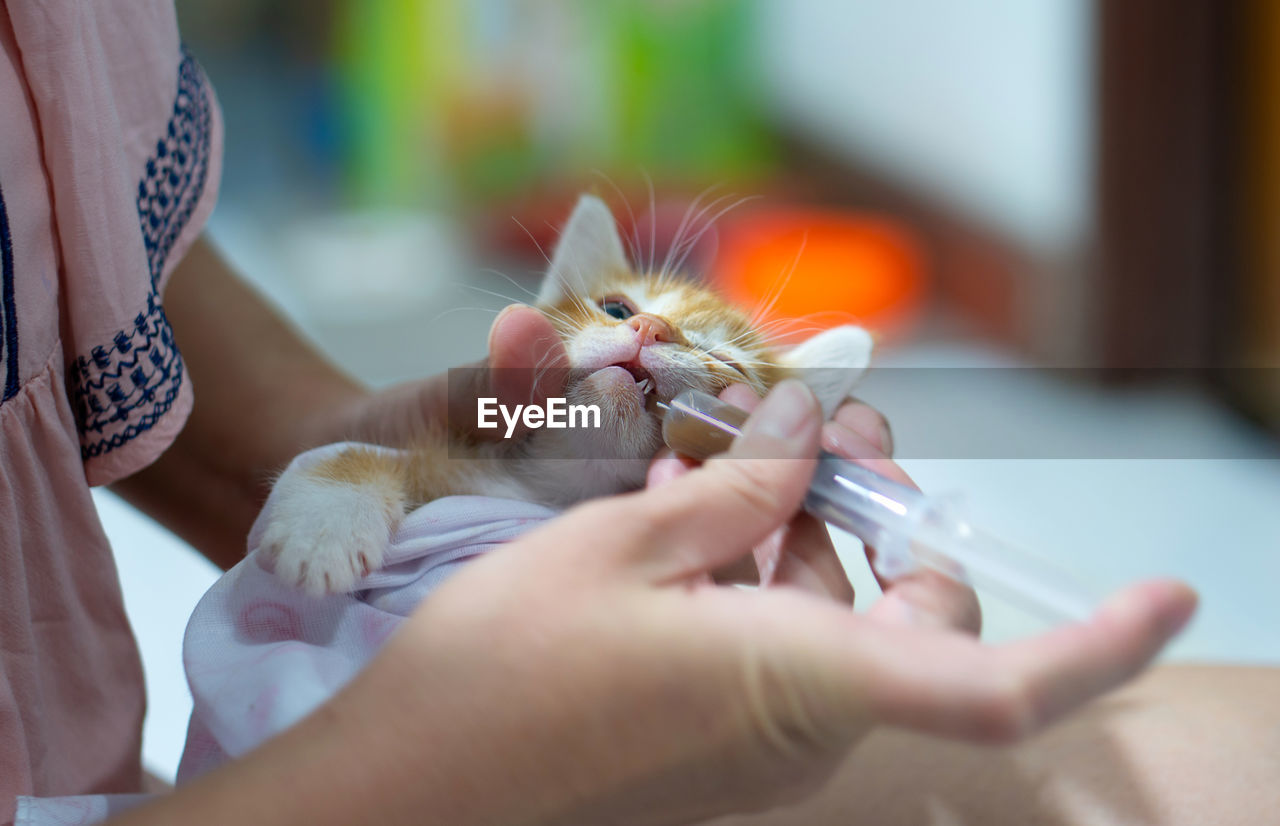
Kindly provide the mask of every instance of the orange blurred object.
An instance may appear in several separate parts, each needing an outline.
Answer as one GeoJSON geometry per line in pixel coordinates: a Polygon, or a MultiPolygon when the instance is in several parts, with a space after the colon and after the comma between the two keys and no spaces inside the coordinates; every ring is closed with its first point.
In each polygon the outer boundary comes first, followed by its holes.
{"type": "Polygon", "coordinates": [[[898,223],[877,215],[799,207],[756,210],[719,224],[720,242],[712,277],[718,288],[734,303],[753,313],[768,306],[758,320],[765,323],[778,322],[772,336],[782,339],[848,323],[861,324],[879,337],[890,337],[904,329],[918,313],[926,294],[921,249],[911,233],[898,223]]]}

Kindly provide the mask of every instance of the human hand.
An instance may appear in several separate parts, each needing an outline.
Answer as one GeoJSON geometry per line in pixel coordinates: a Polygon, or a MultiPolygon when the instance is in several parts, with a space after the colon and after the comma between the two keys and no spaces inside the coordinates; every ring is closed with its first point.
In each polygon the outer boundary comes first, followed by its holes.
{"type": "MultiPolygon", "coordinates": [[[[797,587],[852,605],[854,592],[843,566],[822,524],[807,514],[798,514],[792,521],[774,531],[753,549],[753,554],[714,572],[714,581],[797,587]]],[[[875,615],[912,614],[918,620],[977,634],[981,627],[981,611],[973,590],[926,567],[890,583],[879,576],[872,564],[871,570],[884,594],[872,609],[875,615]]],[[[821,443],[827,451],[859,463],[888,478],[915,488],[916,484],[890,459],[894,443],[888,423],[878,410],[860,401],[851,399],[845,402],[822,428],[821,443]]],[[[648,480],[650,487],[665,483],[698,466],[699,462],[663,449],[651,465],[648,480]]],[[[720,393],[722,399],[745,410],[754,410],[761,401],[749,387],[739,384],[730,386],[720,393]]],[[[866,547],[868,562],[874,561],[875,548],[866,547]]]]}
{"type": "MultiPolygon", "coordinates": [[[[360,776],[388,806],[385,822],[413,821],[427,804],[442,822],[667,823],[772,806],[812,791],[872,727],[886,724],[973,742],[1004,743],[1019,740],[1138,673],[1192,614],[1195,595],[1179,582],[1148,582],[1116,594],[1091,620],[1006,646],[986,647],[967,631],[963,601],[944,581],[916,580],[912,598],[886,599],[865,615],[801,588],[777,587],[747,591],[708,584],[706,575],[740,558],[782,525],[799,557],[824,539],[794,519],[813,470],[821,427],[813,398],[800,385],[784,382],[756,411],[730,453],[645,492],[589,503],[469,565],[431,597],[366,672],[332,703],[326,717],[346,749],[402,767],[390,775],[367,771],[360,776]]],[[[343,805],[342,785],[328,792],[335,807],[343,805]]]]}
{"type": "Polygon", "coordinates": [[[501,438],[502,430],[480,430],[475,427],[477,397],[495,397],[503,404],[542,404],[548,397],[562,392],[568,363],[564,345],[546,315],[531,307],[517,304],[503,308],[490,327],[487,358],[442,374],[358,396],[339,408],[320,414],[307,441],[312,445],[355,438],[387,445],[407,444],[429,424],[448,425],[478,439],[501,438]]]}

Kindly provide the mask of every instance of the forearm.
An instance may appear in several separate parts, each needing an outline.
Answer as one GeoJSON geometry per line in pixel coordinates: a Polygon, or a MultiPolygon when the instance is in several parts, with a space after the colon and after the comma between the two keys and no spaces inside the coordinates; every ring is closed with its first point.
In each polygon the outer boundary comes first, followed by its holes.
{"type": "Polygon", "coordinates": [[[176,269],[164,294],[164,304],[195,391],[195,406],[184,429],[167,451],[151,466],[113,486],[122,496],[170,528],[223,568],[235,563],[244,553],[244,539],[270,487],[271,476],[301,449],[315,444],[342,409],[367,392],[321,356],[251,288],[239,279],[204,238],[195,244],[176,269]]]}

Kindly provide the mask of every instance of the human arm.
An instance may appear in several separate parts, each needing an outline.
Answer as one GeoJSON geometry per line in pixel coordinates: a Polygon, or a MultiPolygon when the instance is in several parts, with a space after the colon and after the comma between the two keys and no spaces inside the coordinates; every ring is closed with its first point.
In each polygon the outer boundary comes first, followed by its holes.
{"type": "MultiPolygon", "coordinates": [[[[1008,646],[989,647],[933,617],[891,611],[856,615],[838,602],[787,586],[748,591],[705,584],[706,574],[738,558],[794,517],[813,468],[820,427],[814,402],[804,389],[787,383],[756,412],[730,455],[644,492],[590,503],[471,563],[430,597],[365,671],[331,702],[262,748],[121,819],[120,823],[505,823],[672,823],[774,805],[815,790],[874,727],[889,725],[972,742],[1010,742],[1028,735],[1137,673],[1191,614],[1195,597],[1176,583],[1146,583],[1114,597],[1091,621],[1008,646]]],[[[790,541],[809,542],[802,527],[790,541]]]]}
{"type": "MultiPolygon", "coordinates": [[[[385,437],[392,431],[404,432],[428,418],[445,421],[451,411],[446,377],[440,376],[375,392],[344,374],[316,350],[257,293],[234,273],[209,241],[201,237],[177,266],[164,293],[164,305],[195,389],[195,404],[189,420],[173,444],[150,466],[113,486],[125,499],[160,521],[221,567],[228,568],[244,556],[245,538],[270,488],[273,477],[296,454],[309,447],[350,438],[385,437]]],[[[548,322],[532,308],[516,307],[502,313],[490,331],[489,365],[506,368],[558,362],[562,348],[548,322]]],[[[546,396],[547,388],[530,386],[531,370],[467,371],[474,379],[516,382],[491,389],[495,395],[524,402],[546,396]]],[[[466,393],[451,397],[459,404],[466,393]]],[[[543,373],[552,382],[556,373],[543,373]]]]}

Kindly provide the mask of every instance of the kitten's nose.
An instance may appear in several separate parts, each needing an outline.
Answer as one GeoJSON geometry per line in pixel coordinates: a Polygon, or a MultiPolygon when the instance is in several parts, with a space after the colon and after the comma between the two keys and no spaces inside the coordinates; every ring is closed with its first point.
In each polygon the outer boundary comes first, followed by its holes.
{"type": "Polygon", "coordinates": [[[661,317],[644,313],[638,313],[628,318],[625,323],[637,332],[642,347],[651,345],[657,342],[675,342],[677,337],[670,323],[661,317]]]}

